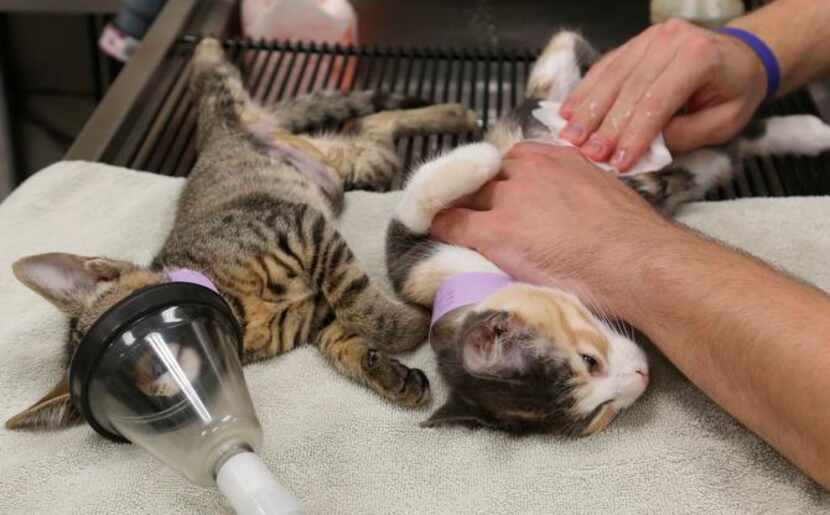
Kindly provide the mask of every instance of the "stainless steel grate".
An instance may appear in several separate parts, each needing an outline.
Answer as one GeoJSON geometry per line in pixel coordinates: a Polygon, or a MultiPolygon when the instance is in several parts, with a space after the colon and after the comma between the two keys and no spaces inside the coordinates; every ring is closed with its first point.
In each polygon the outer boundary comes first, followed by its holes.
{"type": "MultiPolygon", "coordinates": [[[[379,89],[406,93],[437,102],[461,102],[478,111],[486,125],[515,106],[523,93],[525,81],[537,51],[464,50],[421,48],[342,47],[337,45],[228,40],[224,42],[233,61],[241,69],[247,86],[255,98],[267,104],[319,89],[379,89]]],[[[183,37],[158,72],[156,86],[141,99],[124,133],[116,137],[103,158],[106,162],[166,175],[186,176],[195,162],[194,138],[196,113],[187,90],[190,54],[199,36],[189,35],[183,37]]],[[[830,156],[815,158],[787,156],[779,158],[747,161],[742,175],[731,184],[709,195],[711,200],[753,196],[823,195],[830,193],[830,156]]],[[[407,163],[423,159],[443,149],[471,139],[471,134],[462,137],[438,136],[401,140],[399,148],[407,163]]],[[[764,114],[818,113],[806,92],[797,92],[763,108],[764,114]]]]}

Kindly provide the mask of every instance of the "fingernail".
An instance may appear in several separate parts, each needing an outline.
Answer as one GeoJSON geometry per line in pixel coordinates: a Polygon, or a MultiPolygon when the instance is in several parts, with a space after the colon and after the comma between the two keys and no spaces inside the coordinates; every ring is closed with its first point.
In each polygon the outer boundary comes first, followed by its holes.
{"type": "Polygon", "coordinates": [[[560,133],[560,137],[569,141],[574,144],[580,144],[585,139],[586,135],[586,131],[580,124],[576,123],[569,123],[560,133]]]}
{"type": "Polygon", "coordinates": [[[611,165],[619,169],[620,169],[626,164],[628,153],[626,149],[618,149],[614,154],[610,162],[611,165]]]}
{"type": "Polygon", "coordinates": [[[559,113],[563,118],[568,119],[572,116],[573,110],[573,101],[566,101],[560,108],[559,113]]]}
{"type": "Polygon", "coordinates": [[[582,152],[593,160],[604,160],[607,156],[609,144],[601,137],[595,134],[594,134],[583,147],[581,147],[582,152]]]}

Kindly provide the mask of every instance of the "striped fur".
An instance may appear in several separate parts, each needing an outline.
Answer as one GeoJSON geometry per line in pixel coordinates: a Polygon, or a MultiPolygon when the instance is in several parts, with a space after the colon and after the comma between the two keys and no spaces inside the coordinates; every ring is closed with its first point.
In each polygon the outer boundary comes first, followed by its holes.
{"type": "MultiPolygon", "coordinates": [[[[210,276],[244,328],[244,363],[248,363],[282,354],[306,343],[314,343],[337,371],[399,405],[416,407],[430,400],[429,382],[421,371],[408,368],[389,355],[411,349],[426,339],[426,311],[385,294],[367,275],[332,222],[342,207],[344,190],[359,188],[386,191],[397,182],[401,166],[394,144],[395,138],[417,134],[470,132],[477,128],[475,114],[456,104],[423,107],[420,100],[380,92],[318,93],[266,108],[253,102],[243,87],[238,71],[225,60],[220,44],[207,38],[195,49],[190,87],[199,111],[197,142],[199,157],[180,198],[173,229],[149,269],[119,261],[59,254],[26,257],[15,264],[15,273],[25,283],[74,318],[67,347],[70,355],[98,315],[138,288],[166,280],[165,269],[190,268],[210,276]],[[336,127],[357,116],[348,133],[304,134],[300,132],[336,127]]],[[[9,428],[56,427],[80,420],[60,383],[51,394],[6,423],[9,428]]],[[[145,392],[163,392],[167,384],[140,385],[145,392]]]]}

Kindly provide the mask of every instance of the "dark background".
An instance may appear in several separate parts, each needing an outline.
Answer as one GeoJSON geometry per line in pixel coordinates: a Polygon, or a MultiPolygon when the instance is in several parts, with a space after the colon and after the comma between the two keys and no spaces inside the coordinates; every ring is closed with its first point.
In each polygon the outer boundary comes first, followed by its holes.
{"type": "MultiPolygon", "coordinates": [[[[81,129],[119,70],[119,65],[96,50],[96,40],[102,28],[119,4],[116,0],[54,1],[22,0],[18,1],[0,0],[0,52],[6,84],[14,161],[18,181],[61,158],[81,129]]],[[[540,48],[556,26],[581,29],[598,46],[607,48],[627,39],[648,25],[648,1],[442,0],[351,0],[357,12],[360,43],[370,44],[476,48],[540,48]]],[[[210,9],[210,1],[203,8],[210,9]]]]}

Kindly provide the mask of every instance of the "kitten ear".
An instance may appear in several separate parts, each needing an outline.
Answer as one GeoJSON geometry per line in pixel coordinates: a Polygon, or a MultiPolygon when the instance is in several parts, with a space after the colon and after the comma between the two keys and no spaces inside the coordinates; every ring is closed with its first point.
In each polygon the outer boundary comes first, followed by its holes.
{"type": "Polygon", "coordinates": [[[68,381],[65,375],[62,380],[48,393],[30,407],[6,421],[5,426],[9,430],[24,429],[55,429],[72,425],[80,422],[82,418],[71,402],[68,381]]]}
{"type": "Polygon", "coordinates": [[[77,313],[92,299],[99,283],[117,279],[125,271],[135,266],[127,262],[95,257],[85,257],[62,253],[48,253],[24,257],[13,264],[13,272],[20,281],[66,313],[77,313]]]}
{"type": "Polygon", "coordinates": [[[521,371],[527,367],[528,361],[523,352],[523,347],[514,341],[522,329],[514,316],[510,312],[500,311],[492,314],[480,322],[465,335],[462,350],[462,364],[467,371],[476,376],[507,377],[521,371]]]}
{"type": "Polygon", "coordinates": [[[476,405],[466,401],[454,394],[450,394],[450,396],[446,403],[434,413],[425,421],[420,424],[421,427],[428,428],[442,426],[447,426],[458,425],[470,428],[485,427],[496,427],[496,423],[489,415],[476,405]]]}

